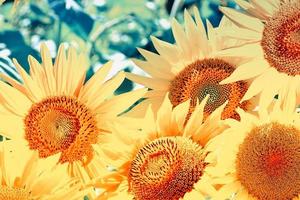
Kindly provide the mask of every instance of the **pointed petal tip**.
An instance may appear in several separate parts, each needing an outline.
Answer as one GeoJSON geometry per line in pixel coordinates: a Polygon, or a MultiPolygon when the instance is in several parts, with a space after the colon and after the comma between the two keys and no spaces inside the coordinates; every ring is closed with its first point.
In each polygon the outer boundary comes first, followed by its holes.
{"type": "Polygon", "coordinates": [[[62,42],[59,46],[59,48],[65,48],[65,44],[63,43],[62,42]]]}
{"type": "Polygon", "coordinates": [[[250,99],[252,97],[248,95],[246,95],[248,96],[244,95],[240,102],[246,101],[250,99]]]}
{"type": "Polygon", "coordinates": [[[140,47],[136,47],[136,48],[140,53],[144,51],[146,50],[140,47]]]}
{"type": "Polygon", "coordinates": [[[22,66],[21,66],[16,58],[13,58],[12,61],[16,68],[19,73],[19,70],[22,70],[20,68],[24,69],[23,68],[22,66]]]}
{"type": "Polygon", "coordinates": [[[152,35],[150,35],[151,42],[152,41],[157,41],[158,39],[158,38],[152,35]]]}
{"type": "Polygon", "coordinates": [[[198,7],[195,5],[192,6],[192,7],[194,14],[200,14],[198,7]]]}
{"type": "Polygon", "coordinates": [[[210,94],[207,94],[204,99],[200,102],[199,103],[204,105],[205,106],[206,105],[209,98],[210,98],[210,94]]]}
{"type": "Polygon", "coordinates": [[[225,80],[227,79],[225,79],[220,82],[218,83],[221,85],[227,84],[229,83],[225,80]]]}
{"type": "MultiPolygon", "coordinates": [[[[19,63],[18,62],[16,58],[12,58],[12,61],[15,65],[19,63]]],[[[30,56],[30,55],[29,54],[29,56],[30,56]]]]}
{"type": "Polygon", "coordinates": [[[35,59],[32,55],[28,55],[28,61],[31,60],[35,59]]]}
{"type": "Polygon", "coordinates": [[[228,77],[218,83],[221,85],[230,84],[230,83],[235,82],[237,82],[235,80],[231,80],[230,77],[228,77]]]}
{"type": "Polygon", "coordinates": [[[180,27],[180,23],[175,19],[177,18],[172,18],[171,21],[172,30],[173,28],[177,28],[175,27],[179,25],[180,27]]]}
{"type": "Polygon", "coordinates": [[[206,18],[205,21],[208,28],[213,28],[213,27],[210,21],[206,18]]]}
{"type": "Polygon", "coordinates": [[[148,55],[146,54],[150,52],[151,53],[153,53],[145,49],[138,47],[137,48],[138,52],[144,57],[146,56],[144,56],[145,54],[148,55]]]}
{"type": "Polygon", "coordinates": [[[184,11],[184,15],[186,18],[186,15],[190,15],[187,9],[185,7],[184,11]]]}
{"type": "Polygon", "coordinates": [[[156,45],[160,45],[161,41],[161,40],[156,37],[151,35],[150,38],[156,49],[156,45]]]}
{"type": "Polygon", "coordinates": [[[58,48],[58,52],[64,52],[65,50],[65,46],[62,42],[62,44],[60,44],[58,48]]]}
{"type": "Polygon", "coordinates": [[[40,46],[40,49],[41,51],[45,49],[49,49],[48,48],[46,44],[46,42],[42,42],[40,46]]]}
{"type": "Polygon", "coordinates": [[[117,74],[117,75],[125,78],[125,72],[123,71],[119,71],[117,74]]]}

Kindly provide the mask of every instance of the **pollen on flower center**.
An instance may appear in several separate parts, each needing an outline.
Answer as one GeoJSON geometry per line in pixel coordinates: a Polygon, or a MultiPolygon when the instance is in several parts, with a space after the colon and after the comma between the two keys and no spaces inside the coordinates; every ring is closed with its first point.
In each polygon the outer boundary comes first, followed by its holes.
{"type": "Polygon", "coordinates": [[[270,63],[271,66],[277,69],[277,71],[293,76],[300,75],[300,3],[295,1],[292,3],[285,3],[280,6],[280,10],[276,13],[266,22],[261,43],[265,56],[266,60],[270,63]]]}
{"type": "Polygon", "coordinates": [[[248,191],[252,195],[260,200],[287,199],[292,199],[298,196],[300,189],[300,130],[290,126],[286,126],[278,123],[270,123],[253,129],[248,135],[240,146],[237,156],[236,163],[237,176],[241,183],[248,191]]]}
{"type": "Polygon", "coordinates": [[[190,111],[192,112],[196,104],[196,99],[203,100],[209,93],[210,97],[205,108],[205,117],[212,113],[216,109],[228,100],[228,103],[224,110],[222,114],[222,118],[234,118],[239,119],[239,117],[235,110],[239,106],[245,110],[248,106],[249,102],[245,102],[241,105],[240,101],[244,95],[248,88],[247,83],[242,81],[224,85],[220,85],[219,83],[226,78],[231,75],[235,68],[231,65],[223,60],[211,58],[197,61],[191,64],[181,71],[175,78],[171,83],[169,96],[172,104],[175,106],[191,98],[191,107],[190,111]]]}
{"type": "Polygon", "coordinates": [[[29,200],[34,199],[30,197],[30,193],[24,189],[20,188],[13,188],[6,186],[0,186],[0,200],[29,200]]]}
{"type": "Polygon", "coordinates": [[[185,194],[193,189],[193,185],[201,178],[205,165],[204,160],[205,156],[201,147],[188,138],[182,137],[163,137],[155,140],[149,143],[139,150],[134,160],[132,161],[128,178],[130,190],[134,196],[136,200],[177,200],[183,197],[185,194]]]}
{"type": "Polygon", "coordinates": [[[87,107],[82,104],[75,99],[70,97],[60,96],[62,97],[51,97],[33,105],[25,119],[25,137],[28,141],[31,149],[38,150],[40,157],[46,157],[61,152],[60,162],[71,162],[79,160],[86,163],[92,158],[93,153],[91,144],[95,144],[97,141],[98,130],[93,116],[87,107]]]}
{"type": "Polygon", "coordinates": [[[54,143],[62,149],[67,149],[69,146],[74,140],[80,128],[80,125],[79,121],[76,116],[69,112],[64,110],[58,109],[53,108],[53,109],[48,111],[44,116],[44,117],[40,119],[40,126],[41,132],[45,133],[50,141],[54,143]]]}

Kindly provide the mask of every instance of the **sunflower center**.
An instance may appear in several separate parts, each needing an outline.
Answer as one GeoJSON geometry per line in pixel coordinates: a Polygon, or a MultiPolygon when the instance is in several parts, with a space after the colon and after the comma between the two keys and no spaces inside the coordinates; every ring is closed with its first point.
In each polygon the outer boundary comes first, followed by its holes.
{"type": "Polygon", "coordinates": [[[219,83],[226,78],[233,72],[235,68],[231,65],[223,60],[211,58],[197,61],[189,65],[180,72],[171,83],[170,88],[170,92],[169,96],[172,103],[175,106],[191,98],[191,103],[190,112],[192,112],[196,104],[198,98],[201,102],[209,93],[210,97],[204,111],[205,111],[204,116],[206,117],[210,114],[217,108],[228,100],[228,103],[224,110],[222,114],[222,118],[239,118],[238,114],[236,113],[235,109],[239,106],[245,109],[248,107],[249,102],[245,102],[241,105],[240,101],[244,95],[248,88],[247,83],[242,81],[224,85],[220,85],[219,83]]]}
{"type": "Polygon", "coordinates": [[[260,200],[287,199],[292,199],[298,196],[300,189],[300,130],[297,129],[291,126],[287,126],[277,123],[270,123],[253,129],[245,139],[243,143],[240,146],[237,156],[236,164],[237,176],[241,183],[248,191],[252,195],[260,200]]]}
{"type": "Polygon", "coordinates": [[[20,188],[13,188],[5,186],[0,186],[0,200],[29,200],[34,199],[29,196],[31,196],[29,192],[24,189],[20,188]]]}
{"type": "Polygon", "coordinates": [[[60,162],[73,162],[79,160],[87,164],[93,156],[92,146],[91,145],[97,142],[98,131],[94,117],[86,106],[77,101],[75,98],[62,96],[60,97],[51,97],[33,105],[25,119],[25,137],[28,141],[31,149],[38,150],[40,157],[47,157],[57,153],[61,152],[60,162]]]}
{"type": "Polygon", "coordinates": [[[266,22],[261,43],[265,56],[266,60],[270,63],[271,66],[277,69],[277,71],[293,76],[300,75],[300,3],[295,1],[294,3],[286,3],[281,6],[280,10],[276,13],[266,22]]]}
{"type": "Polygon", "coordinates": [[[45,133],[48,140],[51,142],[55,143],[59,148],[63,149],[67,149],[72,142],[74,142],[74,140],[80,128],[80,124],[79,121],[76,116],[69,112],[68,111],[60,110],[52,109],[54,110],[50,110],[41,118],[40,122],[40,126],[41,132],[45,133]]]}
{"type": "Polygon", "coordinates": [[[134,195],[136,200],[177,200],[183,197],[185,194],[193,189],[193,185],[201,178],[205,166],[204,159],[205,155],[203,153],[201,146],[200,146],[189,139],[184,137],[163,137],[155,140],[149,143],[139,150],[135,158],[132,162],[129,174],[129,182],[130,190],[134,195]]]}

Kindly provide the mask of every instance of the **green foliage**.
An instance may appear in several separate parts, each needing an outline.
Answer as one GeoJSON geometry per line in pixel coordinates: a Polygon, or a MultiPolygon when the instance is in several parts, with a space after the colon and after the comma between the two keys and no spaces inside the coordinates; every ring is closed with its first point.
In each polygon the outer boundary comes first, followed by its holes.
{"type": "MultiPolygon", "coordinates": [[[[207,15],[214,13],[220,16],[220,14],[217,10],[218,0],[209,1],[201,0],[135,0],[87,0],[83,1],[77,0],[30,0],[21,2],[16,9],[12,9],[12,1],[8,1],[0,7],[0,24],[1,28],[0,35],[0,44],[3,44],[10,52],[8,62],[3,64],[10,66],[13,70],[13,66],[9,59],[16,58],[27,71],[29,70],[27,59],[28,54],[40,59],[38,51],[41,42],[46,42],[50,48],[54,57],[60,43],[67,43],[72,45],[87,54],[90,60],[90,68],[88,72],[87,79],[92,76],[96,69],[101,65],[109,60],[115,60],[114,71],[124,70],[128,71],[137,70],[128,60],[133,57],[139,58],[140,56],[135,47],[141,47],[155,52],[150,39],[150,34],[169,42],[173,42],[172,32],[171,34],[169,18],[175,16],[181,21],[184,8],[191,8],[194,5],[199,6],[203,13],[207,15]]],[[[127,80],[116,92],[121,93],[132,90],[133,84],[127,80]]],[[[16,78],[18,74],[2,69],[7,69],[7,66],[3,67],[0,59],[0,70],[16,78]]],[[[213,19],[217,19],[221,18],[213,15],[213,19]]],[[[218,20],[212,23],[217,24],[218,20]]]]}
{"type": "MultiPolygon", "coordinates": [[[[45,41],[51,44],[53,53],[57,50],[59,44],[65,42],[75,46],[89,55],[91,68],[88,72],[88,78],[94,73],[94,67],[102,64],[110,60],[116,55],[122,58],[121,60],[139,56],[136,47],[145,47],[149,46],[150,42],[149,38],[150,34],[160,37],[167,37],[171,36],[169,27],[164,27],[160,20],[168,20],[168,14],[164,7],[164,1],[155,2],[143,0],[134,1],[130,0],[124,0],[116,1],[112,0],[102,1],[98,1],[98,4],[91,1],[84,1],[45,0],[41,1],[29,1],[18,6],[16,11],[12,12],[12,3],[6,3],[0,7],[0,24],[2,28],[0,32],[0,43],[4,43],[7,49],[11,51],[10,58],[16,58],[24,68],[28,71],[27,55],[32,55],[39,59],[38,49],[41,42],[45,41]]],[[[123,86],[116,92],[121,93],[132,89],[132,84],[125,82],[123,86]]],[[[127,69],[128,72],[134,66],[118,66],[116,70],[127,69]]]]}

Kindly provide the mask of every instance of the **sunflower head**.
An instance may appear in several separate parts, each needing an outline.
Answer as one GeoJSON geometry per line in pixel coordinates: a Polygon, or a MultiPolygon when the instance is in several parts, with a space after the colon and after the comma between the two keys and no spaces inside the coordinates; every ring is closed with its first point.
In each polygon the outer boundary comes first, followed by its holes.
{"type": "Polygon", "coordinates": [[[1,180],[0,189],[0,200],[18,200],[41,199],[60,199],[65,198],[72,199],[80,197],[83,198],[86,193],[91,190],[91,188],[82,190],[80,188],[79,180],[75,178],[70,178],[65,171],[67,170],[66,165],[57,165],[58,157],[54,156],[44,160],[40,160],[36,152],[28,151],[24,143],[17,140],[15,141],[3,141],[0,145],[0,167],[1,171],[0,176],[1,180]]]}
{"type": "Polygon", "coordinates": [[[54,63],[46,46],[44,43],[41,47],[41,54],[42,62],[40,63],[34,58],[29,55],[29,61],[30,67],[29,74],[14,60],[18,72],[22,79],[21,83],[5,75],[1,75],[0,88],[1,92],[0,97],[2,104],[0,114],[0,119],[5,125],[0,125],[0,131],[4,136],[13,140],[18,139],[25,141],[28,145],[29,149],[37,151],[40,158],[47,158],[53,155],[59,155],[59,164],[67,163],[69,167],[68,172],[70,176],[80,177],[84,185],[88,183],[92,178],[99,176],[105,167],[101,159],[102,151],[98,144],[102,142],[99,136],[111,132],[109,122],[119,121],[119,115],[145,94],[145,88],[116,96],[114,95],[114,91],[118,88],[123,81],[125,77],[123,72],[119,72],[116,76],[108,80],[105,79],[113,65],[109,62],[101,67],[89,80],[85,81],[88,62],[84,54],[77,54],[75,49],[71,47],[66,52],[61,45],[54,63]],[[11,101],[11,99],[17,99],[18,101],[11,101]],[[89,170],[92,168],[96,170],[89,170]]]}
{"type": "Polygon", "coordinates": [[[272,122],[253,128],[244,140],[242,144],[240,145],[236,160],[236,167],[237,177],[241,183],[249,192],[251,194],[259,199],[292,199],[300,194],[299,192],[300,188],[300,183],[299,179],[300,153],[298,150],[300,146],[300,129],[298,129],[294,126],[289,126],[274,122],[272,122]],[[277,187],[274,187],[274,182],[276,182],[277,187]]]}
{"type": "Polygon", "coordinates": [[[139,130],[126,129],[120,125],[114,124],[114,134],[107,136],[106,140],[111,141],[104,146],[109,156],[107,160],[109,164],[114,166],[116,170],[112,172],[108,172],[95,183],[96,187],[105,188],[106,192],[101,197],[125,194],[132,196],[128,199],[156,199],[160,200],[167,199],[173,200],[180,199],[186,199],[186,195],[194,195],[200,198],[215,192],[214,186],[208,184],[205,185],[207,192],[201,193],[197,188],[203,188],[202,181],[207,179],[205,171],[207,166],[211,164],[206,158],[208,153],[205,148],[210,139],[217,135],[226,128],[221,119],[221,114],[225,104],[218,108],[202,123],[204,115],[204,108],[208,98],[207,96],[201,103],[196,105],[193,113],[186,122],[186,118],[189,112],[189,100],[173,108],[167,94],[156,118],[150,106],[145,116],[137,122],[130,122],[140,124],[139,130]],[[118,144],[118,150],[108,150],[118,144]]]}
{"type": "Polygon", "coordinates": [[[130,169],[128,177],[129,191],[134,194],[135,198],[148,200],[155,199],[178,199],[183,198],[184,195],[192,190],[195,183],[200,179],[203,174],[204,169],[206,165],[204,161],[205,155],[202,148],[198,144],[187,138],[178,136],[176,137],[167,137],[159,138],[147,144],[140,149],[131,163],[130,169]],[[166,192],[161,192],[163,188],[166,192]]]}
{"type": "Polygon", "coordinates": [[[228,63],[220,59],[211,58],[209,59],[199,60],[193,63],[182,70],[172,81],[170,85],[170,91],[169,96],[172,103],[175,106],[187,100],[191,99],[191,105],[190,110],[193,111],[197,101],[202,101],[209,94],[209,98],[205,108],[205,117],[209,116],[214,110],[223,104],[228,100],[228,103],[224,110],[222,114],[223,119],[229,118],[233,118],[238,119],[239,117],[235,110],[238,106],[244,109],[248,109],[251,102],[247,101],[242,104],[240,102],[248,88],[248,83],[241,81],[225,85],[221,85],[218,83],[231,75],[235,68],[228,63]]]}
{"type": "Polygon", "coordinates": [[[224,85],[219,84],[221,81],[227,78],[232,74],[236,67],[246,60],[240,59],[222,58],[217,56],[218,52],[237,43],[237,40],[231,39],[224,40],[223,36],[220,33],[225,27],[230,28],[231,24],[227,18],[223,18],[219,26],[215,29],[207,20],[207,32],[205,29],[201,19],[199,11],[195,8],[194,11],[194,19],[186,10],[184,14],[184,26],[182,26],[175,20],[172,21],[172,30],[176,44],[170,44],[153,37],[152,40],[158,54],[153,53],[139,48],[140,53],[145,57],[146,61],[134,60],[135,63],[152,77],[144,77],[127,73],[127,77],[135,82],[142,84],[151,89],[145,96],[147,99],[141,104],[135,107],[131,113],[137,113],[141,110],[146,109],[149,104],[153,105],[154,110],[158,110],[166,93],[169,93],[169,97],[174,107],[188,100],[191,100],[189,115],[193,112],[197,101],[202,101],[206,95],[210,95],[209,99],[205,108],[205,119],[218,107],[228,101],[228,103],[222,114],[223,119],[229,118],[240,119],[235,108],[240,108],[251,111],[254,107],[255,102],[251,101],[246,101],[240,103],[249,86],[247,81],[240,81],[224,85]]]}
{"type": "Polygon", "coordinates": [[[48,98],[32,106],[28,114],[25,118],[25,138],[29,143],[29,147],[32,149],[38,150],[40,157],[47,157],[56,153],[63,152],[60,159],[60,163],[69,162],[73,162],[79,160],[87,164],[93,157],[92,148],[90,144],[96,144],[98,134],[100,133],[95,119],[92,113],[85,105],[81,103],[75,98],[61,96],[57,97],[48,98]],[[76,147],[82,147],[75,151],[76,147]]]}
{"type": "Polygon", "coordinates": [[[222,7],[221,11],[235,23],[233,30],[229,29],[225,30],[223,35],[227,38],[237,38],[240,42],[233,48],[224,49],[218,55],[222,57],[241,58],[249,58],[244,64],[238,67],[231,75],[220,83],[225,84],[232,83],[238,81],[251,80],[250,86],[242,100],[247,100],[255,96],[260,96],[259,104],[260,108],[266,108],[273,104],[274,98],[278,94],[281,98],[283,106],[290,105],[290,109],[294,109],[300,102],[299,88],[300,78],[300,39],[299,35],[300,31],[300,2],[296,0],[252,1],[239,0],[235,2],[247,13],[241,12],[230,8],[222,7]]]}
{"type": "Polygon", "coordinates": [[[236,199],[255,199],[259,200],[284,199],[298,199],[300,189],[299,162],[300,155],[299,151],[300,145],[300,123],[299,113],[287,111],[280,108],[278,101],[272,110],[256,116],[240,111],[241,121],[226,121],[231,126],[221,134],[213,139],[208,148],[212,151],[219,152],[218,157],[218,164],[210,169],[210,173],[216,177],[216,181],[220,183],[221,187],[214,199],[222,199],[228,197],[232,194],[236,193],[236,199]]]}
{"type": "Polygon", "coordinates": [[[272,15],[267,21],[264,28],[261,43],[261,45],[264,51],[264,55],[269,64],[273,67],[278,71],[287,75],[292,76],[300,75],[300,3],[298,0],[290,3],[284,3],[280,6],[279,10],[272,15]]]}

